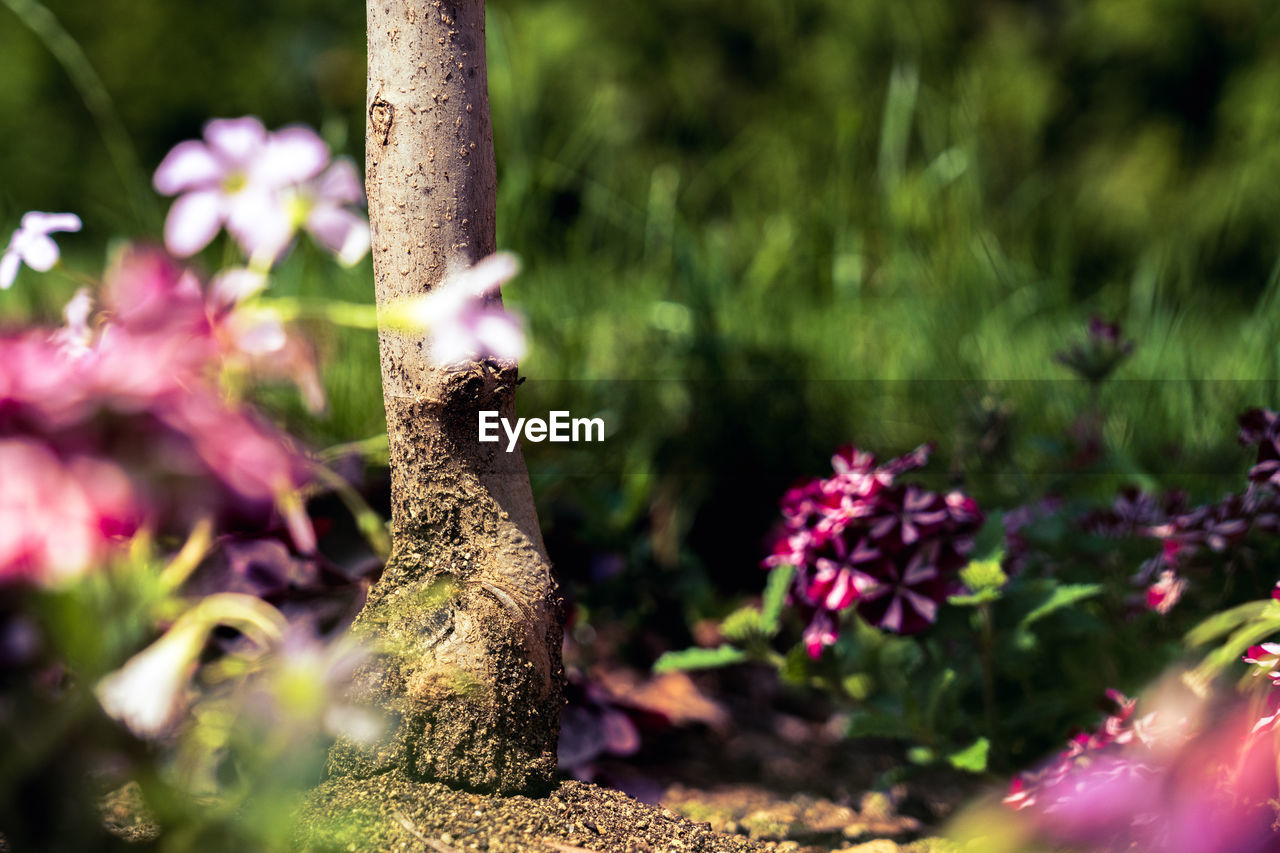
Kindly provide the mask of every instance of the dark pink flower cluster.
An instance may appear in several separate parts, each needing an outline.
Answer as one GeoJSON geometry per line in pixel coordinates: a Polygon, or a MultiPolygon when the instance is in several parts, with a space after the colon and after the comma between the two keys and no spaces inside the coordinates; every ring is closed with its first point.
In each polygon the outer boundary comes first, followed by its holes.
{"type": "Polygon", "coordinates": [[[1092,513],[1082,519],[1082,527],[1096,534],[1113,537],[1144,537],[1160,541],[1161,553],[1144,564],[1133,579],[1144,588],[1143,601],[1147,608],[1165,614],[1179,601],[1186,588],[1185,570],[1195,556],[1206,551],[1221,553],[1240,543],[1251,532],[1280,533],[1280,414],[1256,408],[1240,417],[1240,442],[1258,447],[1257,459],[1248,476],[1250,482],[1242,493],[1228,495],[1216,503],[1190,507],[1185,494],[1176,490],[1157,497],[1132,487],[1121,492],[1109,510],[1092,513]]]}
{"type": "Polygon", "coordinates": [[[1100,383],[1109,377],[1134,351],[1134,342],[1124,339],[1119,323],[1107,323],[1099,315],[1094,315],[1089,322],[1085,339],[1075,343],[1068,349],[1055,354],[1055,360],[1074,371],[1079,377],[1093,383],[1100,383]]]}
{"type": "Polygon", "coordinates": [[[926,445],[877,467],[874,456],[851,447],[840,450],[833,458],[833,476],[813,479],[787,491],[781,500],[784,527],[764,566],[793,565],[797,570],[791,593],[793,602],[812,615],[804,637],[810,656],[819,656],[823,647],[836,641],[839,612],[853,608],[873,625],[897,633],[914,633],[935,622],[939,606],[957,589],[956,572],[966,564],[973,537],[985,517],[973,499],[956,490],[942,495],[898,480],[901,475],[926,464],[932,448],[926,445]]]}
{"type": "MultiPolygon", "coordinates": [[[[0,580],[46,583],[77,575],[101,560],[113,540],[143,527],[180,529],[208,513],[260,512],[296,489],[306,480],[306,466],[284,435],[224,399],[217,386],[223,348],[218,335],[221,315],[208,307],[199,281],[158,252],[127,248],[107,276],[102,292],[102,312],[94,325],[87,295],[77,298],[68,309],[68,326],[55,332],[31,331],[0,339],[0,547],[0,580]]],[[[298,504],[287,518],[297,544],[310,549],[314,535],[298,504]]]]}
{"type": "Polygon", "coordinates": [[[1187,852],[1273,850],[1280,839],[1272,828],[1275,810],[1269,802],[1276,796],[1275,744],[1272,738],[1257,737],[1246,705],[1230,706],[1210,715],[1193,700],[1183,698],[1164,708],[1141,715],[1136,713],[1137,702],[1115,691],[1107,692],[1116,708],[1093,733],[1083,733],[1070,741],[1068,748],[1038,771],[1022,774],[1013,780],[1003,803],[1029,817],[1039,835],[1046,841],[1100,851],[1155,850],[1187,852]]]}

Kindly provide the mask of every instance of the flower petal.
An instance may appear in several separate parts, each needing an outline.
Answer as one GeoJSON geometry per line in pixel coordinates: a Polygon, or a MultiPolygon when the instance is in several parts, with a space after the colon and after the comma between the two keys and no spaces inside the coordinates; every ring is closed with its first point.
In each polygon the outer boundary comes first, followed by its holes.
{"type": "Polygon", "coordinates": [[[482,297],[498,289],[519,272],[519,259],[511,252],[497,252],[483,259],[472,267],[457,275],[449,285],[474,298],[482,297]]]}
{"type": "Polygon", "coordinates": [[[338,204],[361,204],[364,200],[363,186],[355,165],[350,158],[342,157],[335,160],[331,165],[319,178],[315,190],[317,198],[338,204]]]}
{"type": "Polygon", "coordinates": [[[266,144],[267,134],[261,121],[251,115],[235,119],[216,119],[207,123],[204,130],[204,136],[212,153],[226,164],[244,166],[266,144]]]}
{"type": "Polygon", "coordinates": [[[268,279],[263,273],[245,268],[232,268],[220,272],[211,279],[209,287],[210,302],[217,308],[225,308],[230,307],[255,295],[267,287],[268,279]]]}
{"type": "Polygon", "coordinates": [[[225,217],[225,201],[221,193],[214,191],[196,191],[180,196],[171,207],[165,223],[165,246],[176,257],[187,257],[196,253],[209,244],[217,233],[225,217]]]}
{"type": "Polygon", "coordinates": [[[226,169],[202,142],[195,140],[188,140],[178,144],[166,156],[157,169],[153,178],[153,185],[158,192],[164,195],[174,195],[188,190],[210,188],[218,183],[225,175],[226,169]]]}
{"type": "Polygon", "coordinates": [[[526,348],[525,338],[519,322],[511,315],[501,311],[492,311],[479,318],[474,327],[474,334],[484,353],[503,359],[518,360],[525,354],[526,348]]]}
{"type": "Polygon", "coordinates": [[[4,253],[0,258],[0,290],[6,290],[10,288],[15,280],[21,263],[21,259],[17,252],[10,250],[4,253]]]}
{"type": "Polygon", "coordinates": [[[259,187],[238,192],[232,200],[227,218],[229,230],[245,252],[251,259],[272,262],[283,253],[293,235],[293,228],[287,211],[276,193],[259,187]]]}
{"type": "Polygon", "coordinates": [[[40,272],[45,272],[52,268],[59,258],[59,251],[55,242],[45,234],[36,233],[30,235],[21,250],[22,260],[31,268],[40,272]]]}
{"type": "Polygon", "coordinates": [[[329,158],[328,147],[314,131],[304,126],[290,126],[270,135],[261,154],[256,158],[251,167],[251,180],[263,186],[282,187],[303,182],[318,175],[327,163],[329,158]]]}
{"type": "Polygon", "coordinates": [[[344,208],[325,205],[318,205],[307,219],[306,228],[319,243],[334,254],[342,265],[352,266],[363,258],[370,248],[370,232],[368,222],[361,216],[344,208]]]}

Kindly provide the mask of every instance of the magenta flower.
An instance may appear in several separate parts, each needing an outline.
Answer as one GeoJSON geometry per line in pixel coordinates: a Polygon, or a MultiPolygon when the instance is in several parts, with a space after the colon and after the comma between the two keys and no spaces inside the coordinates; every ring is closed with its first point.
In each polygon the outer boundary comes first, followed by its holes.
{"type": "Polygon", "coordinates": [[[69,213],[54,214],[32,211],[23,215],[18,229],[14,232],[6,249],[0,257],[0,290],[12,287],[22,263],[39,272],[46,272],[56,264],[60,255],[57,245],[49,235],[58,232],[76,232],[82,228],[81,220],[76,215],[69,213]]]}
{"type": "Polygon", "coordinates": [[[1166,569],[1160,572],[1159,579],[1146,590],[1146,604],[1147,608],[1163,615],[1167,614],[1178,602],[1184,593],[1187,583],[1185,579],[1178,576],[1173,570],[1166,569]]]}
{"type": "Polygon", "coordinates": [[[957,490],[942,496],[917,486],[896,484],[896,477],[926,464],[931,448],[927,445],[877,467],[874,456],[851,447],[841,448],[832,458],[833,474],[829,478],[810,480],[786,491],[780,503],[784,522],[763,565],[769,569],[788,564],[796,568],[790,599],[810,618],[804,641],[811,657],[838,639],[838,614],[851,608],[882,629],[898,633],[916,632],[933,623],[946,596],[955,590],[957,571],[963,566],[984,516],[975,501],[957,490]]]}
{"type": "Polygon", "coordinates": [[[916,544],[922,537],[940,529],[950,516],[944,500],[936,494],[911,485],[891,502],[887,501],[883,504],[884,514],[871,525],[870,536],[877,543],[895,550],[916,544]]]}
{"type": "Polygon", "coordinates": [[[902,557],[881,561],[875,573],[880,582],[864,594],[858,607],[859,613],[873,625],[892,632],[902,634],[916,633],[936,621],[938,609],[948,596],[956,592],[958,585],[953,573],[964,564],[963,558],[954,562],[949,571],[943,564],[946,559],[940,559],[941,543],[934,542],[915,551],[904,564],[899,563],[902,557]]]}
{"type": "Polygon", "coordinates": [[[1107,323],[1096,315],[1090,319],[1086,338],[1055,355],[1055,360],[1074,371],[1078,376],[1092,383],[1100,383],[1112,374],[1134,351],[1134,342],[1124,339],[1119,324],[1107,323]]]}
{"type": "Polygon", "coordinates": [[[105,558],[115,537],[133,532],[138,518],[138,509],[129,480],[119,467],[102,459],[81,455],[63,461],[48,444],[29,438],[0,438],[0,474],[4,487],[0,492],[0,584],[22,581],[51,586],[78,577],[105,558]]]}
{"type": "Polygon", "coordinates": [[[218,119],[206,123],[203,141],[189,140],[178,144],[164,159],[153,176],[156,189],[164,195],[178,195],[165,222],[165,244],[174,255],[185,258],[203,249],[224,225],[250,258],[273,260],[287,245],[295,228],[281,192],[315,178],[329,161],[327,145],[310,128],[294,126],[269,134],[257,118],[248,116],[237,119],[218,119]]]}
{"type": "MultiPolygon", "coordinates": [[[[314,537],[297,491],[308,479],[308,466],[284,435],[223,400],[217,383],[227,355],[220,338],[219,317],[206,302],[199,280],[159,253],[129,248],[116,259],[101,292],[109,322],[93,324],[91,304],[77,297],[69,307],[67,328],[0,339],[0,440],[22,440],[49,447],[63,461],[83,457],[111,460],[129,484],[135,519],[158,531],[184,530],[195,518],[207,514],[279,512],[301,551],[314,547],[314,537]]],[[[10,535],[5,562],[12,565],[35,546],[27,543],[19,549],[10,535]]],[[[40,537],[57,536],[54,526],[33,523],[26,526],[40,537]]],[[[53,488],[67,478],[50,474],[43,479],[53,488]]],[[[29,498],[10,514],[43,504],[29,498]]],[[[8,488],[9,469],[0,470],[8,488]]],[[[49,464],[28,462],[43,469],[49,464]]]]}
{"type": "Polygon", "coordinates": [[[1255,723],[1251,710],[1243,702],[1212,716],[1210,704],[1190,705],[1181,697],[1140,717],[1135,714],[1133,701],[1111,692],[1120,708],[1093,733],[1074,738],[1065,751],[1038,771],[1022,774],[1012,782],[1003,803],[1028,817],[1039,839],[1055,847],[1066,844],[1089,850],[1158,850],[1185,853],[1250,851],[1254,853],[1275,849],[1276,746],[1273,738],[1257,737],[1273,717],[1255,723]]]}
{"type": "Polygon", "coordinates": [[[1265,673],[1273,682],[1280,681],[1280,674],[1276,670],[1277,663],[1280,663],[1280,643],[1264,643],[1259,645],[1250,646],[1242,660],[1254,668],[1251,675],[1255,677],[1265,673]]]}

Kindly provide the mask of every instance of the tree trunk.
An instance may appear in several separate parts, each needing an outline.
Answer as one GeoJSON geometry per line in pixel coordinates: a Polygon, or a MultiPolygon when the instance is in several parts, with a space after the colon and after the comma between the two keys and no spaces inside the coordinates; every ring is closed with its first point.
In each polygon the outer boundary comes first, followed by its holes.
{"type": "MultiPolygon", "coordinates": [[[[556,742],[563,684],[559,599],[543,544],[522,452],[505,453],[505,443],[478,443],[478,411],[493,408],[513,418],[516,364],[489,359],[447,369],[430,364],[422,337],[385,328],[380,334],[382,380],[390,443],[393,554],[356,622],[356,630],[376,643],[380,656],[358,679],[358,689],[390,713],[394,721],[387,735],[372,747],[341,741],[330,754],[331,775],[368,776],[398,770],[415,780],[438,780],[469,789],[509,793],[537,791],[550,783],[556,764],[556,742]]],[[[377,305],[428,292],[455,266],[472,264],[495,251],[495,170],[487,89],[484,0],[368,0],[368,97],[366,165],[377,305]]]]}

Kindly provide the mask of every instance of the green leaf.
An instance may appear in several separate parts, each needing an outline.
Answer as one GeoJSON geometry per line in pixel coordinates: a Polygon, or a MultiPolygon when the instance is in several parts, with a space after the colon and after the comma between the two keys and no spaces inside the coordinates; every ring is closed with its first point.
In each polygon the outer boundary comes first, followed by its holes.
{"type": "Polygon", "coordinates": [[[1008,577],[1003,571],[1001,564],[1003,553],[998,551],[992,558],[984,560],[973,560],[960,571],[959,575],[961,580],[969,590],[976,594],[980,594],[988,592],[998,592],[1008,581],[1008,577]]]}
{"type": "Polygon", "coordinates": [[[776,568],[769,574],[764,592],[761,611],[760,626],[765,635],[771,637],[779,630],[781,614],[786,601],[786,597],[795,573],[795,566],[784,565],[776,568]]]}
{"type": "Polygon", "coordinates": [[[786,683],[799,686],[808,685],[819,672],[817,662],[810,658],[804,645],[798,643],[785,656],[778,670],[780,678],[786,683]]]}
{"type": "Polygon", "coordinates": [[[907,752],[906,757],[911,762],[918,765],[927,765],[931,764],[936,760],[936,756],[933,750],[928,747],[922,746],[913,746],[907,752]]]}
{"type": "Polygon", "coordinates": [[[971,745],[949,755],[947,759],[950,764],[957,769],[976,774],[986,772],[990,748],[989,740],[985,737],[980,737],[971,745]]]}
{"type": "Polygon", "coordinates": [[[665,653],[653,664],[653,671],[659,674],[667,672],[717,668],[743,662],[748,658],[743,650],[726,644],[714,649],[694,648],[665,653]]]}
{"type": "Polygon", "coordinates": [[[1279,609],[1272,599],[1252,601],[1213,615],[1204,620],[1189,631],[1184,640],[1190,646],[1202,645],[1230,632],[1244,623],[1261,617],[1270,609],[1274,610],[1279,609]]]}
{"type": "Polygon", "coordinates": [[[853,673],[844,677],[841,682],[843,688],[846,694],[858,702],[864,700],[871,694],[875,687],[875,680],[869,675],[865,673],[853,673]]]}
{"type": "Polygon", "coordinates": [[[762,617],[760,611],[753,607],[744,607],[735,611],[723,620],[720,626],[720,633],[728,640],[735,643],[744,643],[765,633],[762,626],[762,617]]]}
{"type": "Polygon", "coordinates": [[[1207,681],[1225,669],[1237,663],[1250,646],[1263,642],[1269,637],[1280,631],[1280,619],[1272,618],[1243,624],[1223,644],[1209,653],[1195,670],[1195,677],[1207,681]]]}
{"type": "Polygon", "coordinates": [[[938,710],[943,696],[950,687],[956,682],[957,674],[954,669],[947,667],[940,673],[931,686],[925,712],[925,723],[931,727],[935,725],[938,710]]]}
{"type": "Polygon", "coordinates": [[[982,604],[995,601],[1000,599],[1001,595],[999,589],[983,589],[978,592],[970,594],[966,594],[952,595],[947,598],[948,603],[957,606],[978,606],[982,604]]]}
{"type": "Polygon", "coordinates": [[[1100,593],[1104,588],[1099,584],[1070,584],[1055,587],[1045,601],[1024,616],[1020,623],[1020,627],[1025,628],[1056,611],[1083,601],[1100,593]]]}
{"type": "Polygon", "coordinates": [[[860,711],[851,714],[848,721],[847,736],[852,738],[861,737],[878,737],[911,740],[913,734],[904,716],[874,711],[860,711]]]}

